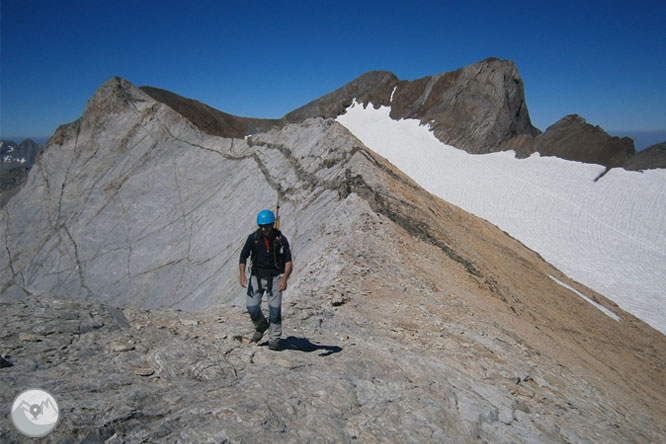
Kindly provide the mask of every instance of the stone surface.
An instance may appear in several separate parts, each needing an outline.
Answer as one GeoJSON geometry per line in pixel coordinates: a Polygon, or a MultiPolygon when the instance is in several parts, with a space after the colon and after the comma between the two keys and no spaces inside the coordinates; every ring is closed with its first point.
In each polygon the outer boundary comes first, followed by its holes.
{"type": "MultiPolygon", "coordinates": [[[[21,302],[1,302],[0,307],[8,322],[0,338],[15,366],[0,369],[4,389],[0,394],[1,405],[9,406],[19,388],[46,387],[60,405],[60,423],[43,442],[136,442],[143,441],[178,442],[612,442],[658,442],[664,431],[662,412],[638,408],[631,399],[611,401],[619,388],[599,382],[571,360],[558,360],[501,325],[453,299],[433,297],[416,301],[393,293],[378,307],[366,307],[332,308],[321,297],[297,298],[286,303],[284,351],[271,353],[265,340],[257,345],[242,340],[253,331],[242,307],[223,305],[210,307],[205,313],[117,308],[84,302],[30,298],[21,302]],[[16,337],[24,331],[40,331],[42,341],[25,343],[16,337]],[[132,343],[130,350],[115,345],[132,343]],[[199,321],[196,326],[182,319],[199,321]]],[[[13,428],[7,415],[0,417],[0,439],[7,444],[24,440],[13,428]]],[[[645,403],[657,396],[645,386],[645,403]]],[[[580,356],[579,363],[591,358],[580,356]]]]}
{"type": "MultiPolygon", "coordinates": [[[[177,112],[121,79],[113,78],[98,90],[79,121],[58,129],[30,174],[27,183],[0,212],[0,308],[5,326],[0,333],[0,355],[13,365],[0,368],[0,404],[8,406],[21,390],[38,386],[53,394],[61,407],[61,422],[45,442],[627,442],[659,442],[666,432],[666,338],[608,300],[573,281],[494,226],[428,194],[332,120],[310,119],[239,140],[206,134],[177,112]],[[280,195],[282,228],[293,248],[295,270],[283,299],[284,351],[271,353],[266,343],[249,344],[253,330],[238,281],[238,254],[259,209],[273,208],[280,195]],[[551,275],[621,315],[619,323],[553,280],[551,275]]],[[[0,415],[0,442],[22,442],[7,415],[0,415]]]]}

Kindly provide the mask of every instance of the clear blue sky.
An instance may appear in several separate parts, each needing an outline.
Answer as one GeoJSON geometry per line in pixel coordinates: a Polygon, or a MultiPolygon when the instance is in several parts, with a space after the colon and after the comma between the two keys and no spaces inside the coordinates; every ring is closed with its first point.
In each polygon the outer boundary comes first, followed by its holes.
{"type": "Polygon", "coordinates": [[[231,114],[256,117],[278,117],[339,87],[370,70],[390,70],[402,79],[411,80],[456,69],[492,56],[515,61],[525,84],[527,104],[534,125],[543,130],[567,114],[576,113],[617,136],[630,131],[661,131],[666,141],[666,1],[635,1],[481,2],[472,0],[451,2],[280,0],[190,1],[1,0],[1,138],[51,135],[57,126],[77,119],[94,91],[111,76],[118,75],[139,86],[150,85],[196,99],[231,114]]]}

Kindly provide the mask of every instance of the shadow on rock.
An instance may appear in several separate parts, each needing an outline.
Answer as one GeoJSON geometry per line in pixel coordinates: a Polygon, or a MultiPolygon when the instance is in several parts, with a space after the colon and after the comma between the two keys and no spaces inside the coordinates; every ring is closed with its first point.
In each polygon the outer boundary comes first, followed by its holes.
{"type": "Polygon", "coordinates": [[[336,346],[323,345],[315,344],[306,338],[290,336],[280,341],[280,348],[283,350],[295,350],[310,353],[319,350],[325,350],[319,354],[319,356],[326,356],[343,351],[342,347],[336,346]]]}

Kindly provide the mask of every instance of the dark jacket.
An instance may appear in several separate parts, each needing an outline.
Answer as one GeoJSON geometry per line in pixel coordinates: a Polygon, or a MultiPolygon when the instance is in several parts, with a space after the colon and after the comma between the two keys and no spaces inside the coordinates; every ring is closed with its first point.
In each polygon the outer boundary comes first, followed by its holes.
{"type": "Polygon", "coordinates": [[[291,261],[291,254],[287,238],[277,229],[273,229],[269,239],[267,240],[260,229],[249,235],[241,251],[239,263],[246,264],[249,256],[252,260],[252,265],[251,274],[262,277],[275,276],[281,274],[284,270],[284,264],[291,261]]]}

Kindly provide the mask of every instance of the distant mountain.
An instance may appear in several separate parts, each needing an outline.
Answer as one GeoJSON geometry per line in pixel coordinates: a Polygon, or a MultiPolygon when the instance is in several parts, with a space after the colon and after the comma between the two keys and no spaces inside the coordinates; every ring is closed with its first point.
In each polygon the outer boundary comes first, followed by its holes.
{"type": "Polygon", "coordinates": [[[8,199],[17,192],[27,179],[28,174],[41,150],[42,146],[30,139],[25,139],[19,145],[12,141],[0,141],[0,209],[4,206],[8,199]]]}
{"type": "Polygon", "coordinates": [[[629,158],[624,166],[625,168],[633,170],[643,170],[657,168],[666,168],[666,142],[662,142],[651,146],[642,151],[639,152],[629,158]]]}
{"type": "Polygon", "coordinates": [[[31,139],[25,139],[19,145],[12,141],[0,141],[0,169],[9,169],[17,167],[31,167],[34,163],[37,156],[42,146],[31,140],[31,139]]]}
{"type": "Polygon", "coordinates": [[[620,167],[626,167],[628,161],[636,154],[633,142],[629,137],[621,138],[609,135],[602,128],[588,124],[585,119],[574,114],[563,118],[551,126],[543,133],[535,137],[531,136],[518,136],[500,145],[499,150],[515,150],[519,157],[526,157],[533,153],[537,152],[545,156],[555,156],[563,159],[603,165],[609,168],[620,167]]]}

